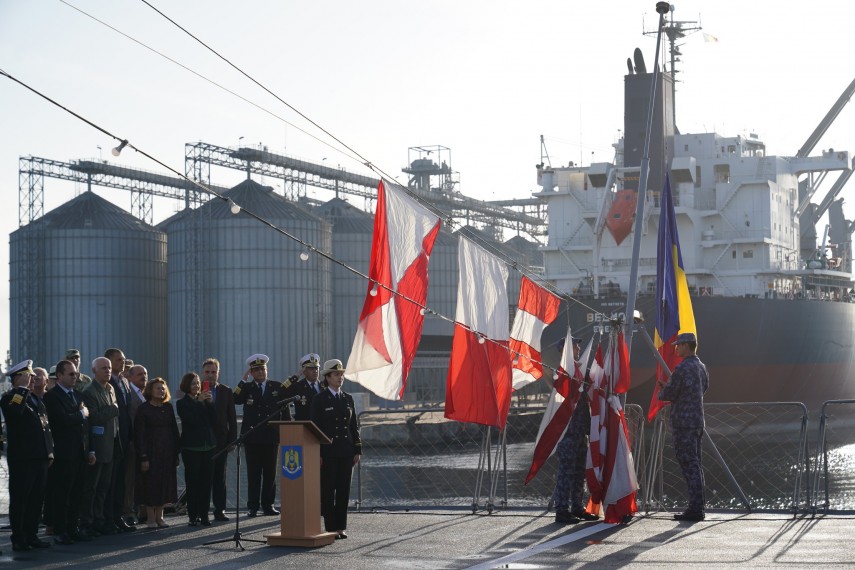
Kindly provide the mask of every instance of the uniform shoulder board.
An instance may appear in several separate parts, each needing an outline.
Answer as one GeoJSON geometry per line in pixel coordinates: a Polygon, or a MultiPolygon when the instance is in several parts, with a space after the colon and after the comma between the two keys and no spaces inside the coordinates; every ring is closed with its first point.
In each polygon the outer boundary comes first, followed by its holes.
{"type": "Polygon", "coordinates": [[[238,384],[233,391],[233,394],[236,395],[240,394],[241,390],[241,384],[238,384]]]}
{"type": "Polygon", "coordinates": [[[297,378],[293,376],[289,378],[282,382],[282,387],[287,389],[288,388],[293,384],[293,381],[297,378]]]}
{"type": "Polygon", "coordinates": [[[20,394],[15,394],[12,398],[11,400],[11,404],[19,404],[23,402],[23,396],[20,394]]]}

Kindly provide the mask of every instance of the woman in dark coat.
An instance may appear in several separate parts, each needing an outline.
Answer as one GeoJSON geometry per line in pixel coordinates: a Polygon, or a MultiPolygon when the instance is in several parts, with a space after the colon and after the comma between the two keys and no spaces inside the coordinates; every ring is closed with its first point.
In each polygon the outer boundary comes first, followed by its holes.
{"type": "Polygon", "coordinates": [[[311,419],[332,441],[329,445],[321,445],[321,510],[327,532],[337,532],[337,539],[348,538],[345,532],[353,466],[359,462],[362,450],[353,398],[341,389],[345,371],[341,360],[333,359],[325,362],[324,369],[320,372],[327,387],[312,399],[311,419]]]}
{"type": "Polygon", "coordinates": [[[148,382],[142,392],[146,402],[139,406],[134,422],[135,434],[135,445],[139,466],[137,491],[135,503],[146,506],[147,516],[147,528],[165,527],[169,526],[163,519],[163,508],[165,504],[177,502],[177,473],[179,442],[179,434],[174,410],[169,402],[170,396],[165,380],[159,377],[148,382]]]}
{"type": "Polygon", "coordinates": [[[216,447],[216,438],[214,428],[216,424],[216,412],[212,403],[210,390],[202,392],[200,379],[194,371],[183,376],[180,386],[181,391],[185,394],[176,404],[177,410],[182,423],[180,445],[184,465],[188,512],[190,526],[202,525],[211,526],[208,513],[209,509],[213,475],[213,452],[216,447]]]}

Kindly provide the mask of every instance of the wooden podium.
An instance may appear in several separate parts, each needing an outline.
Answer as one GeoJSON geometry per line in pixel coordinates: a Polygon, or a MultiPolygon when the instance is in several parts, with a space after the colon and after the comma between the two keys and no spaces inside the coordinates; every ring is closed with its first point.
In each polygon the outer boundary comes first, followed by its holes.
{"type": "Polygon", "coordinates": [[[320,445],[330,443],[330,439],[311,421],[292,421],[290,422],[269,422],[279,426],[280,440],[280,459],[279,463],[281,515],[280,522],[280,532],[264,535],[268,545],[275,546],[290,546],[313,547],[324,546],[335,542],[336,532],[321,532],[320,493],[320,445]]]}

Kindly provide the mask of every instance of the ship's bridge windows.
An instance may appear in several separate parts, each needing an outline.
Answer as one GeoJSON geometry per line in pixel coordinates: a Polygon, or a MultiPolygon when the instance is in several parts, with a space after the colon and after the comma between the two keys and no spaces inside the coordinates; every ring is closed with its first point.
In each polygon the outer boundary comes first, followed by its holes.
{"type": "Polygon", "coordinates": [[[754,255],[753,249],[747,249],[743,251],[743,259],[751,259],[755,256],[754,255]]]}
{"type": "Polygon", "coordinates": [[[720,164],[714,166],[714,174],[716,183],[730,183],[730,164],[720,164]]]}

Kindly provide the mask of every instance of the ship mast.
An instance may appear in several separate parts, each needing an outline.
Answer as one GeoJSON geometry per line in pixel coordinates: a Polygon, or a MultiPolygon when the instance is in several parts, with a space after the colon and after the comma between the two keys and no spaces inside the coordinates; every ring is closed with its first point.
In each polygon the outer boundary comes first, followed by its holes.
{"type": "MultiPolygon", "coordinates": [[[[701,30],[702,28],[699,21],[678,21],[674,20],[674,6],[670,5],[670,19],[666,24],[662,30],[667,38],[670,62],[667,71],[672,76],[672,124],[676,126],[676,88],[678,71],[676,64],[681,61],[680,57],[682,53],[679,48],[684,44],[677,44],[678,40],[682,40],[685,36],[701,30]]],[[[644,31],[644,35],[656,35],[658,31],[644,31]]]]}

